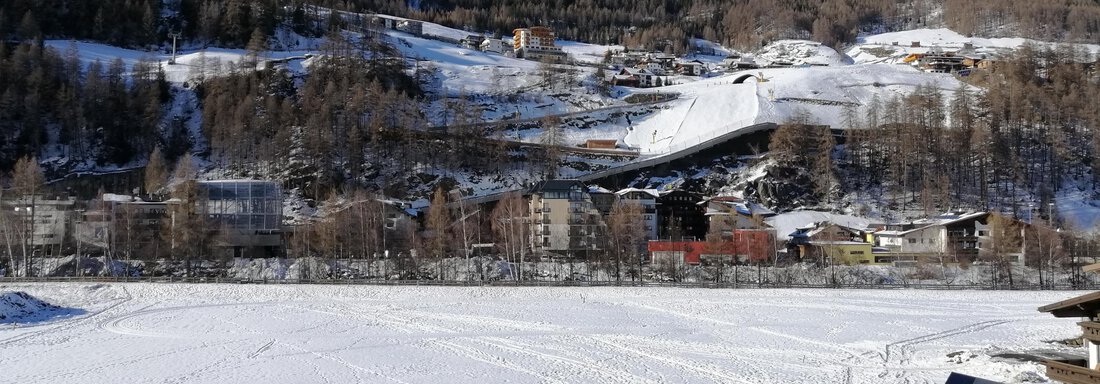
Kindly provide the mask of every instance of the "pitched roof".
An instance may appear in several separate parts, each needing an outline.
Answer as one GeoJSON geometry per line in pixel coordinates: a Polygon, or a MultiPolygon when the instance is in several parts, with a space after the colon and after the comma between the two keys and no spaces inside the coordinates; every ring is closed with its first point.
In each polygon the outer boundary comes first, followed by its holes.
{"type": "Polygon", "coordinates": [[[659,190],[654,189],[648,189],[630,188],[626,188],[615,192],[618,196],[622,196],[634,192],[639,192],[647,194],[655,198],[660,196],[659,190]]]}
{"type": "MultiPolygon", "coordinates": [[[[895,235],[903,236],[911,233],[933,227],[949,225],[959,222],[978,218],[989,214],[986,212],[978,212],[963,215],[947,214],[931,218],[924,219],[913,222],[919,226],[910,230],[900,231],[895,235]]],[[[883,232],[893,232],[891,231],[880,231],[879,234],[884,235],[894,235],[893,233],[887,234],[883,232]]]]}
{"type": "Polygon", "coordinates": [[[529,191],[529,193],[540,193],[550,191],[570,191],[575,187],[583,190],[587,190],[584,184],[578,180],[572,179],[561,179],[559,180],[544,180],[534,185],[529,191]]]}

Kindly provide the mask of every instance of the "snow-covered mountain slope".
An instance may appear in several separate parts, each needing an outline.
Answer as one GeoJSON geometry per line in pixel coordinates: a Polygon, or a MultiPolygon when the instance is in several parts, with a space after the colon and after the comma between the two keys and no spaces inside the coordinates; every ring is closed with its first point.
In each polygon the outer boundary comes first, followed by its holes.
{"type": "MultiPolygon", "coordinates": [[[[98,60],[106,67],[116,59],[121,59],[128,69],[142,61],[148,61],[163,68],[168,81],[174,83],[184,83],[193,78],[226,74],[233,70],[247,55],[246,50],[237,49],[209,48],[192,51],[177,51],[176,64],[169,64],[171,53],[138,51],[98,43],[63,40],[48,40],[43,43],[63,54],[74,46],[81,61],[88,64],[98,60]]],[[[260,54],[256,59],[261,62],[269,60],[286,60],[302,62],[306,61],[314,51],[308,50],[292,50],[290,51],[271,51],[260,54]]]]}
{"type": "Polygon", "coordinates": [[[804,40],[780,40],[768,45],[754,53],[754,57],[759,64],[766,65],[773,63],[789,63],[795,65],[827,65],[831,66],[852,64],[852,59],[827,46],[817,42],[804,40]]]}
{"type": "Polygon", "coordinates": [[[956,89],[963,84],[951,75],[927,73],[907,66],[878,64],[829,67],[818,67],[763,69],[734,73],[686,84],[638,91],[638,93],[680,93],[682,98],[670,104],[669,108],[636,122],[631,130],[623,132],[624,142],[649,154],[659,154],[682,149],[728,132],[759,123],[785,123],[800,115],[808,115],[813,123],[845,127],[842,111],[846,105],[852,105],[859,112],[865,112],[874,97],[881,100],[906,94],[919,86],[932,86],[946,93],[956,89]],[[743,83],[735,83],[747,76],[743,83]]]}
{"type": "MultiPolygon", "coordinates": [[[[946,28],[938,29],[919,29],[861,36],[856,44],[849,48],[847,53],[857,63],[898,63],[910,54],[921,54],[937,48],[947,51],[959,51],[964,54],[977,56],[998,57],[1008,54],[1023,45],[1029,43],[1039,47],[1053,47],[1060,44],[1023,38],[981,38],[967,37],[946,28]]],[[[1100,54],[1100,44],[1072,44],[1090,55],[1100,54]]]]}

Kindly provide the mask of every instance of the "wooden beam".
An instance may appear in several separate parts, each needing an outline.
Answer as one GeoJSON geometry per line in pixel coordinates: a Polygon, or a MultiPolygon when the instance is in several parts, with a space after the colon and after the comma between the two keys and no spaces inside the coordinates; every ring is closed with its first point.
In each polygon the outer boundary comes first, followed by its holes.
{"type": "Polygon", "coordinates": [[[1084,272],[1091,273],[1100,272],[1100,263],[1096,263],[1088,265],[1082,267],[1082,271],[1084,272]]]}

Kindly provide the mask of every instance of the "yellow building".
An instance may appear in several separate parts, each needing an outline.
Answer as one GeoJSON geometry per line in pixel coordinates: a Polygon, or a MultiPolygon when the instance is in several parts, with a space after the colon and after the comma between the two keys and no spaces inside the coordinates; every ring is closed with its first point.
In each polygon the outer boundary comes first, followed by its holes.
{"type": "Polygon", "coordinates": [[[812,260],[816,259],[829,263],[852,265],[862,264],[865,265],[888,265],[888,263],[876,263],[872,250],[872,244],[853,241],[815,241],[808,244],[799,245],[804,260],[812,260]]]}

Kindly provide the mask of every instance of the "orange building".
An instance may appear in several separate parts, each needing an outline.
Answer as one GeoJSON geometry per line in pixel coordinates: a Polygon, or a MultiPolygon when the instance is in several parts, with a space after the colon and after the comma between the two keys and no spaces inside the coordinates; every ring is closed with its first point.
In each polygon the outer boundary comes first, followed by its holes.
{"type": "Polygon", "coordinates": [[[557,61],[563,59],[565,55],[561,48],[555,45],[555,34],[551,28],[540,26],[528,28],[518,28],[513,31],[513,46],[516,57],[537,60],[547,59],[553,61],[557,61]]]}
{"type": "Polygon", "coordinates": [[[653,263],[692,264],[690,265],[723,263],[765,262],[771,260],[775,254],[774,239],[774,230],[734,230],[733,239],[725,239],[718,242],[696,241],[650,241],[647,246],[653,263]]]}

